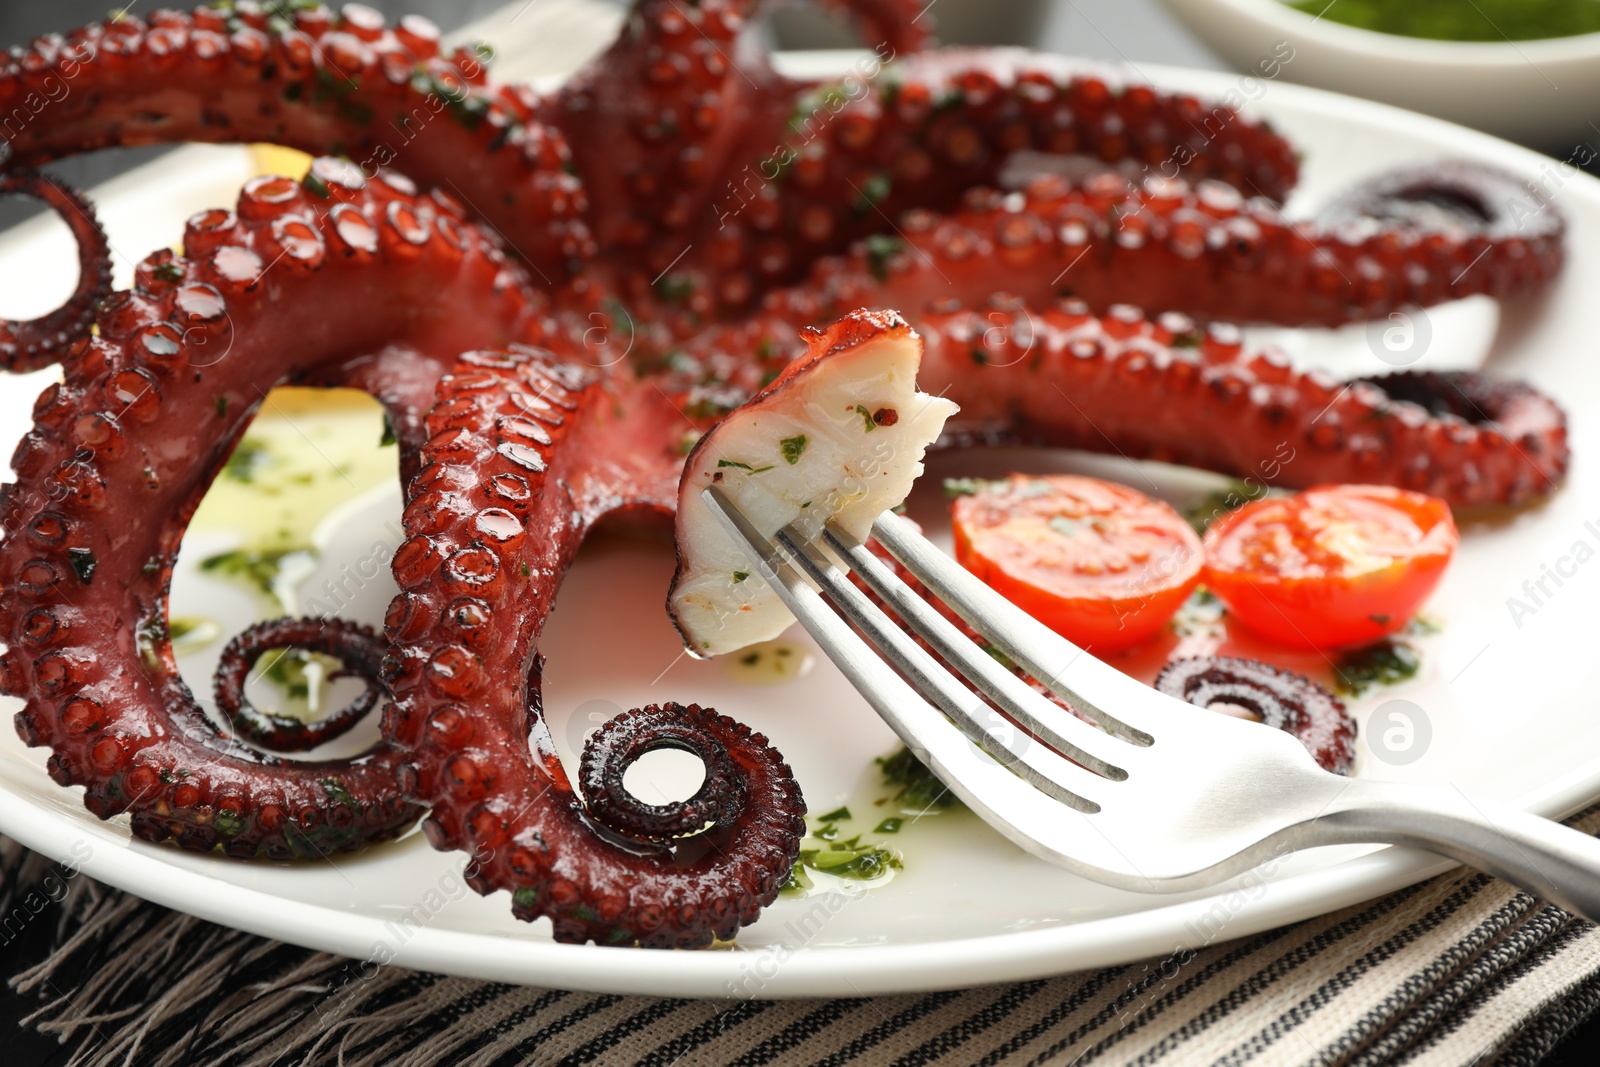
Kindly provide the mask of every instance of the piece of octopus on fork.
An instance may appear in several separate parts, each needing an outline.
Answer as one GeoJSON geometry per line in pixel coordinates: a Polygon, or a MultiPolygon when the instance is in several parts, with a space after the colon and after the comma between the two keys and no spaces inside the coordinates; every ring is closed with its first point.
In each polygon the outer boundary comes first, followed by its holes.
{"type": "Polygon", "coordinates": [[[1191,96],[1118,81],[1072,61],[1019,50],[931,50],[919,3],[844,0],[872,44],[851,75],[825,82],[783,76],[757,44],[755,0],[639,0],[610,48],[554,92],[491,82],[484,48],[446,48],[432,25],[409,16],[391,27],[369,9],[235,2],[98,23],[0,56],[0,115],[45,92],[50,109],[7,136],[0,191],[40,196],[72,223],[82,262],[76,294],[51,316],[0,325],[0,362],[14,371],[60,363],[63,380],[41,395],[0,504],[0,689],[25,701],[17,729],[101,818],[127,813],[139,837],[241,856],[300,857],[393,837],[421,816],[430,843],[469,852],[468,879],[481,893],[507,889],[519,918],[550,917],[559,940],[688,947],[731,936],[776,898],[805,832],[799,786],[767,739],[697,704],[661,703],[619,716],[584,749],[575,790],[544,724],[537,643],[563,575],[593,525],[611,515],[672,512],[686,443],[828,335],[800,333],[864,307],[898,307],[928,340],[923,386],[959,401],[966,420],[952,439],[1042,441],[1174,460],[1239,474],[1267,436],[1303,443],[1308,461],[1283,467],[1281,484],[1374,480],[1429,489],[1464,507],[1527,503],[1560,484],[1567,460],[1564,416],[1542,393],[1475,375],[1412,375],[1347,384],[1244,349],[1224,320],[1331,325],[1472,294],[1511,297],[1537,289],[1560,268],[1563,224],[1552,210],[1519,227],[1504,205],[1511,178],[1477,166],[1447,165],[1375,179],[1311,220],[1291,221],[1278,208],[1297,178],[1294,149],[1267,125],[1191,96]],[[365,389],[386,406],[400,442],[406,539],[392,561],[399,588],[380,639],[340,621],[267,623],[239,638],[217,683],[233,732],[209,720],[179,676],[166,631],[167,588],[188,519],[271,388],[284,382],[365,389]],[[320,156],[304,179],[254,178],[235,205],[191,218],[181,247],[141,263],[129,290],[112,293],[105,245],[86,202],[37,168],[90,148],[185,141],[276,142],[320,156]],[[250,657],[294,642],[331,651],[376,689],[360,706],[383,704],[383,742],[353,760],[308,763],[280,753],[345,729],[356,711],[306,733],[248,708],[239,683],[250,657]],[[707,765],[702,791],[679,805],[643,806],[617,785],[630,762],[659,746],[687,747],[707,765]],[[1019,162],[1070,156],[1093,161],[1082,173],[1016,179],[1019,162]],[[993,313],[1016,352],[978,356],[993,313]]]}

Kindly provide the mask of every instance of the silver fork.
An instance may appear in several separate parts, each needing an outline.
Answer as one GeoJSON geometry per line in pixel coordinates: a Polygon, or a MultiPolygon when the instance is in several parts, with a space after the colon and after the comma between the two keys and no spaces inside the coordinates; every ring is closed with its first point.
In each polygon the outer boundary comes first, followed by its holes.
{"type": "Polygon", "coordinates": [[[788,527],[769,540],[754,527],[720,488],[711,487],[704,498],[800,622],[917,757],[986,822],[1025,850],[1095,881],[1136,891],[1167,892],[1206,887],[1289,851],[1322,845],[1381,843],[1418,847],[1494,874],[1587,919],[1600,920],[1600,840],[1517,809],[1473,801],[1458,790],[1343,777],[1321,769],[1297,740],[1282,731],[1200,709],[1144,685],[1079,649],[998,595],[891,512],[877,518],[872,534],[905,568],[997,649],[1100,726],[1090,725],[1036,692],[953,625],[872,553],[831,524],[814,543],[788,527]],[[850,569],[901,619],[899,623],[848,579],[850,569]],[[906,631],[920,635],[959,675],[949,670],[906,631]]]}

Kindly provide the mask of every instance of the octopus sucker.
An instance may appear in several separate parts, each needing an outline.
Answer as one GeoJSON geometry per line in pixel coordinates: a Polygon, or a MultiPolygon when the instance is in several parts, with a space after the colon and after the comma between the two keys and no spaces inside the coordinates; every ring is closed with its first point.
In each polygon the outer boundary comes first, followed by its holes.
{"type": "MultiPolygon", "coordinates": [[[[1055,175],[1036,178],[1015,194],[980,187],[969,191],[959,209],[943,216],[917,214],[900,227],[900,237],[858,246],[845,256],[817,263],[806,288],[839,306],[854,306],[867,293],[909,313],[951,298],[970,306],[993,294],[995,269],[1004,268],[1008,292],[1038,307],[1059,296],[1076,297],[1103,313],[1119,303],[1218,321],[1332,326],[1478,294],[1509,298],[1534,291],[1554,276],[1562,264],[1564,224],[1552,210],[1541,214],[1542,224],[1518,230],[1500,209],[1487,216],[1440,210],[1385,219],[1389,206],[1399,201],[1388,174],[1371,183],[1385,195],[1361,195],[1325,220],[1290,220],[1261,198],[1247,198],[1218,181],[1151,178],[1135,181],[1108,170],[1077,182],[1055,175]]],[[[1494,187],[1514,182],[1489,168],[1460,166],[1450,172],[1494,187]]]]}
{"type": "MultiPolygon", "coordinates": [[[[1038,442],[1183,463],[1290,487],[1354,481],[1421,489],[1461,509],[1526,505],[1556,491],[1569,465],[1566,415],[1541,391],[1484,374],[1407,373],[1345,382],[1243,345],[1233,321],[1332,326],[1478,293],[1511,301],[1544,288],[1562,267],[1566,224],[1551,204],[1523,204],[1518,180],[1478,164],[1439,162],[1370,179],[1307,220],[1284,212],[1300,168],[1293,145],[1268,124],[1220,104],[1113,78],[1087,64],[1012,50],[930,50],[923,5],[906,0],[833,0],[861,22],[870,47],[855,71],[818,82],[781,75],[754,37],[758,0],[637,0],[612,48],[551,93],[490,81],[482,49],[452,49],[420,18],[388,25],[370,8],[236,3],[116,18],[0,55],[0,116],[49,98],[49,116],[18,126],[0,154],[0,192],[39,196],[64,216],[79,243],[80,283],[64,307],[30,323],[0,323],[0,365],[16,371],[59,362],[63,378],[40,396],[0,497],[0,691],[24,699],[15,727],[97,816],[127,814],[138,837],[241,857],[302,858],[394,837],[418,819],[434,847],[467,851],[473,888],[508,892],[518,918],[549,917],[558,940],[667,947],[701,946],[755,920],[788,876],[805,829],[799,784],[767,738],[697,703],[660,701],[622,716],[594,736],[570,781],[544,720],[539,639],[563,576],[587,533],[608,516],[671,517],[691,453],[704,460],[739,405],[792,385],[813,348],[922,337],[915,387],[959,404],[939,443],[1038,442]],[[362,389],[381,401],[399,444],[405,540],[391,562],[399,589],[380,637],[341,621],[283,620],[251,628],[231,645],[217,684],[232,732],[209,720],[179,675],[167,631],[167,590],[189,518],[270,390],[281,383],[362,389]],[[35,174],[47,162],[99,147],[184,141],[275,142],[318,155],[303,180],[267,175],[246,183],[235,205],[191,217],[180,246],[139,263],[131,289],[110,292],[105,241],[84,198],[35,174]],[[295,724],[247,708],[240,681],[252,655],[283,646],[332,653],[369,682],[368,695],[317,724],[295,724]],[[688,749],[706,765],[705,788],[684,803],[648,804],[620,785],[629,764],[661,746],[688,749]],[[307,762],[280,753],[331,739],[380,702],[382,741],[358,758],[307,762]]],[[[861,433],[887,440],[901,407],[863,404],[861,433]]]]}
{"type": "Polygon", "coordinates": [[[557,939],[694,948],[731,935],[775,898],[798,854],[805,809],[791,772],[762,736],[708,710],[668,705],[631,713],[596,737],[583,756],[583,779],[600,806],[591,816],[563,770],[542,717],[536,644],[559,582],[597,511],[594,478],[606,476],[604,437],[618,436],[614,398],[599,379],[539,348],[470,354],[443,380],[404,524],[409,538],[395,554],[395,575],[403,591],[391,607],[386,630],[395,650],[385,678],[396,699],[385,733],[411,753],[406,791],[432,808],[423,828],[435,846],[469,851],[468,882],[481,892],[507,888],[519,918],[551,917],[557,939]],[[704,759],[715,802],[695,800],[678,813],[649,812],[618,797],[622,771],[642,752],[661,743],[687,748],[704,759]],[[701,828],[716,815],[715,825],[668,848],[659,838],[701,828]],[[529,418],[542,421],[546,444],[519,425],[529,418]]]}
{"type": "Polygon", "coordinates": [[[2,504],[8,537],[0,548],[4,691],[30,699],[16,721],[25,741],[51,746],[50,774],[64,785],[83,785],[88,807],[102,818],[128,811],[141,837],[237,855],[306,856],[395,836],[420,814],[396,787],[404,753],[390,741],[353,760],[298,762],[274,757],[225,736],[206,718],[179,676],[166,633],[166,595],[176,554],[189,517],[270,387],[311,374],[339,383],[342,363],[376,351],[402,369],[389,392],[381,368],[361,367],[367,384],[404,410],[415,382],[406,372],[417,359],[452,360],[464,335],[493,343],[524,329],[534,299],[525,284],[494,286],[510,267],[493,243],[387,180],[315,187],[273,178],[247,186],[234,212],[191,220],[184,258],[160,252],[138,268],[139,286],[100,305],[97,330],[63,365],[65,381],[48,388],[35,409],[36,423],[12,459],[18,478],[2,504]],[[391,225],[390,205],[406,206],[427,236],[417,245],[391,225]],[[465,316],[442,335],[430,307],[465,316]],[[318,319],[340,323],[337,333],[305,329],[318,319]],[[406,265],[400,276],[381,267],[398,260],[406,265]]]}
{"type": "Polygon", "coordinates": [[[1429,493],[1464,511],[1526,504],[1547,494],[1564,480],[1570,456],[1565,413],[1550,397],[1522,383],[1499,382],[1477,372],[1429,373],[1407,372],[1341,382],[1318,371],[1296,372],[1275,352],[1248,352],[1231,329],[1199,327],[1179,315],[1148,319],[1131,307],[1101,318],[1071,300],[1039,312],[1000,300],[988,310],[927,314],[918,321],[926,342],[922,386],[960,398],[963,411],[948,432],[967,440],[1034,442],[1178,463],[1286,487],[1341,483],[1389,484],[1429,493]]]}

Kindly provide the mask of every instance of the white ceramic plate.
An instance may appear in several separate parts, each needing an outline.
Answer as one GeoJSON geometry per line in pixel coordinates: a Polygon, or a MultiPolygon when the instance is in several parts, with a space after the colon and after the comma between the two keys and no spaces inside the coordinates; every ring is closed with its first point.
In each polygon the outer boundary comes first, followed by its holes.
{"type": "MultiPolygon", "coordinates": [[[[1184,896],[1146,896],[1098,887],[1027,856],[965,814],[923,819],[893,839],[906,864],[886,886],[779,901],[727,951],[660,953],[553,944],[545,926],[513,922],[504,895],[483,899],[460,889],[461,854],[437,854],[416,837],[323,864],[244,863],[131,841],[122,822],[100,823],[44,775],[45,752],[25,749],[8,729],[0,732],[0,830],[103,881],[210,920],[353,957],[488,979],[622,993],[755,996],[856,995],[982,984],[1128,961],[1305,918],[1395,889],[1449,866],[1416,851],[1349,848],[1297,855],[1243,886],[1184,896]]],[[[1573,174],[1554,195],[1571,222],[1571,266],[1547,297],[1503,312],[1477,300],[1427,313],[1433,340],[1425,362],[1490,363],[1497,372],[1528,377],[1562,398],[1574,417],[1572,482],[1547,505],[1498,524],[1469,527],[1456,563],[1429,609],[1445,627],[1428,641],[1421,677],[1356,703],[1364,731],[1359,773],[1437,783],[1557,816],[1600,794],[1600,719],[1593,706],[1600,665],[1590,645],[1600,566],[1587,558],[1600,543],[1600,444],[1592,294],[1600,272],[1600,183],[1573,174]],[[1408,765],[1377,760],[1364,741],[1389,725],[1370,721],[1388,699],[1407,699],[1429,722],[1431,737],[1408,765]],[[1549,566],[1564,573],[1530,614],[1514,619],[1507,603],[1549,566]]],[[[768,734],[794,766],[813,810],[869,802],[874,758],[892,749],[894,738],[824,660],[798,681],[759,688],[731,679],[720,664],[684,660],[660,606],[673,561],[663,540],[610,538],[587,547],[570,575],[546,637],[546,705],[569,756],[596,714],[657,699],[701,700],[768,734]]],[[[1537,176],[1548,160],[1456,127],[1382,106],[1276,83],[1253,106],[1278,122],[1305,152],[1305,179],[1292,207],[1301,211],[1373,170],[1448,155],[1482,158],[1537,176]]],[[[176,239],[190,210],[230,201],[251,163],[240,149],[192,148],[101,190],[98,199],[117,250],[137,255],[176,239]]],[[[56,224],[37,222],[6,236],[0,250],[8,281],[0,313],[37,312],[65,290],[73,256],[56,224]]],[[[939,456],[913,509],[937,529],[937,478],[1027,465],[1092,469],[1141,484],[1146,475],[1174,496],[1195,492],[1196,478],[1182,471],[1065,454],[972,452],[939,456]]],[[[359,499],[323,528],[328,566],[366,554],[399,508],[393,488],[359,499]]],[[[1346,372],[1383,370],[1360,327],[1325,335],[1264,330],[1308,358],[1337,360],[1346,372]]],[[[236,629],[247,605],[194,575],[192,544],[178,583],[176,611],[203,610],[236,629]]],[[[0,436],[14,440],[46,375],[0,382],[0,436]]],[[[1151,69],[1160,83],[1214,95],[1236,87],[1229,75],[1151,69]]],[[[359,614],[374,619],[388,594],[380,580],[356,597],[359,614]]],[[[209,691],[204,654],[184,663],[196,692],[209,691]]]]}

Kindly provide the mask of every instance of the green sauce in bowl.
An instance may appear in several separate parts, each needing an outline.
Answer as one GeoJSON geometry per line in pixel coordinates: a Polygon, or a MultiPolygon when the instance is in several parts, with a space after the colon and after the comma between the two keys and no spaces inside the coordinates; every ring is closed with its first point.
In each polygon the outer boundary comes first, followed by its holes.
{"type": "Polygon", "coordinates": [[[1430,39],[1471,42],[1491,42],[1531,40],[1600,32],[1600,0],[1285,0],[1293,8],[1332,21],[1384,33],[1430,39]]]}

